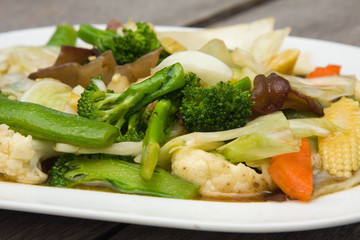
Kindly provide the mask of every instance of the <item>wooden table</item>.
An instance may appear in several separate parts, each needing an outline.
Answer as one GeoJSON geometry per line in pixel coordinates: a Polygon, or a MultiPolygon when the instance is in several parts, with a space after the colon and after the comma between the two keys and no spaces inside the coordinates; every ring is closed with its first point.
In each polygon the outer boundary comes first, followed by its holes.
{"type": "MultiPolygon", "coordinates": [[[[53,25],[61,22],[74,23],[107,23],[112,17],[124,22],[130,17],[137,21],[148,21],[158,25],[193,26],[204,27],[225,25],[249,21],[269,16],[273,16],[277,19],[276,28],[288,26],[292,27],[292,35],[335,41],[360,46],[360,19],[358,15],[360,4],[360,0],[278,0],[274,1],[258,0],[176,0],[172,1],[158,0],[147,1],[143,0],[105,0],[101,1],[89,0],[64,0],[60,1],[54,0],[45,1],[41,0],[28,1],[24,0],[0,0],[0,32],[26,28],[53,25]]],[[[132,225],[120,223],[90,220],[2,210],[0,210],[0,239],[173,239],[221,239],[225,240],[236,239],[310,239],[360,239],[360,224],[354,224],[326,229],[300,232],[259,234],[207,232],[132,225]]]]}

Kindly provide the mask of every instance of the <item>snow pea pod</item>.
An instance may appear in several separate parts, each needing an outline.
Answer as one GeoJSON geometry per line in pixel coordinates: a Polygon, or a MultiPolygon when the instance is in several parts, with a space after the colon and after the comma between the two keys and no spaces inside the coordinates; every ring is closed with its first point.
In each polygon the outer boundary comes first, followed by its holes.
{"type": "Polygon", "coordinates": [[[36,104],[27,102],[22,102],[14,100],[11,100],[0,94],[0,123],[8,125],[11,129],[24,135],[30,135],[38,139],[42,139],[56,142],[72,144],[81,146],[94,147],[103,147],[111,144],[119,134],[117,128],[109,124],[92,120],[72,114],[65,113],[36,104]]]}

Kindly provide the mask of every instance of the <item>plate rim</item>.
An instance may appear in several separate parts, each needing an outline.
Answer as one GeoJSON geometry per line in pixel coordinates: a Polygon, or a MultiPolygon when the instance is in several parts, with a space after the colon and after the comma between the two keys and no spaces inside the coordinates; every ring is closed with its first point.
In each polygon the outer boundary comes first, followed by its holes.
{"type": "MultiPolygon", "coordinates": [[[[141,216],[141,212],[134,211],[133,213],[116,212],[107,210],[100,207],[95,209],[82,208],[78,206],[56,204],[52,203],[52,198],[41,199],[37,197],[29,197],[27,194],[34,192],[44,194],[44,192],[50,192],[62,200],[61,195],[64,191],[74,194],[76,199],[81,199],[87,196],[96,197],[113,203],[109,198],[113,198],[114,193],[99,192],[73,189],[64,189],[41,186],[36,186],[17,183],[0,182],[0,190],[10,195],[9,198],[0,197],[0,208],[5,209],[63,216],[129,223],[160,227],[167,227],[194,230],[226,232],[257,233],[280,232],[311,230],[339,226],[352,223],[360,222],[360,206],[355,213],[344,215],[338,215],[324,219],[318,218],[312,220],[287,222],[281,221],[273,223],[260,223],[254,220],[252,223],[230,223],[226,221],[226,216],[222,215],[223,221],[206,221],[200,218],[194,219],[189,214],[188,219],[175,219],[171,217],[157,216],[141,216]],[[18,201],[19,197],[23,201],[18,201]]],[[[197,200],[164,199],[155,197],[121,194],[116,194],[118,198],[123,198],[130,201],[141,201],[146,200],[152,202],[156,199],[161,202],[180,203],[185,207],[192,203],[197,206],[202,202],[211,207],[222,209],[222,205],[226,204],[230,206],[235,204],[227,202],[212,202],[197,200]]],[[[299,43],[314,44],[323,46],[344,49],[348,52],[355,51],[360,53],[360,47],[346,44],[316,39],[293,36],[289,36],[284,43],[285,46],[299,43]]],[[[360,201],[360,186],[348,190],[321,197],[307,204],[314,204],[319,206],[323,203],[327,204],[331,203],[333,198],[349,201],[355,199],[360,201]]],[[[12,38],[31,33],[38,32],[51,34],[56,26],[44,26],[46,27],[22,29],[0,33],[0,48],[3,48],[2,43],[2,39],[6,38],[12,38]]],[[[292,202],[281,203],[286,209],[293,206],[299,206],[300,210],[307,207],[302,203],[296,201],[292,202]]],[[[246,207],[254,208],[255,206],[263,208],[263,205],[268,203],[258,203],[235,203],[236,204],[241,204],[243,209],[246,207]]],[[[156,26],[157,29],[190,29],[185,27],[156,26]]],[[[272,203],[275,209],[280,204],[272,203]]],[[[98,199],[94,199],[94,203],[98,203],[98,199]]],[[[355,74],[360,75],[359,69],[355,74]]],[[[105,26],[102,24],[94,26],[105,26]]]]}

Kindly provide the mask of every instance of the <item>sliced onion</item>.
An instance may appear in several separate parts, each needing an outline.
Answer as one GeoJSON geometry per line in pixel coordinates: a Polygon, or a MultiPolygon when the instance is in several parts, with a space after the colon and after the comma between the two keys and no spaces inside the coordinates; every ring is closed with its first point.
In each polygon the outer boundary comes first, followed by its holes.
{"type": "Polygon", "coordinates": [[[232,80],[233,73],[231,69],[224,63],[218,59],[212,56],[198,51],[189,50],[175,53],[164,59],[158,66],[153,69],[152,74],[168,66],[172,65],[176,63],[180,63],[183,67],[185,73],[192,72],[196,73],[199,78],[204,82],[209,85],[216,85],[219,81],[226,82],[232,80]]]}

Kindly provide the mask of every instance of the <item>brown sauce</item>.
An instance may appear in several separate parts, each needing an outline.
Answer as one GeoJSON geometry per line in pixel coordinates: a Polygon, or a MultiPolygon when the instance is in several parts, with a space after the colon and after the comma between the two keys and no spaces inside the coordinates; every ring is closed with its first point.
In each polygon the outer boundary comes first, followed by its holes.
{"type": "MultiPolygon", "coordinates": [[[[234,198],[233,199],[229,198],[223,198],[221,199],[217,198],[199,197],[193,200],[209,201],[216,202],[282,202],[287,201],[289,200],[285,194],[280,190],[277,190],[273,192],[268,192],[255,196],[250,197],[234,198]]],[[[124,194],[117,191],[112,188],[104,186],[94,186],[84,185],[80,185],[73,188],[83,190],[88,190],[102,192],[109,192],[113,193],[124,194]]],[[[48,172],[56,159],[48,159],[42,162],[42,169],[44,172],[48,172]]],[[[0,181],[10,181],[5,179],[6,178],[0,176],[0,181]]],[[[48,186],[45,182],[44,186],[48,186]]]]}

